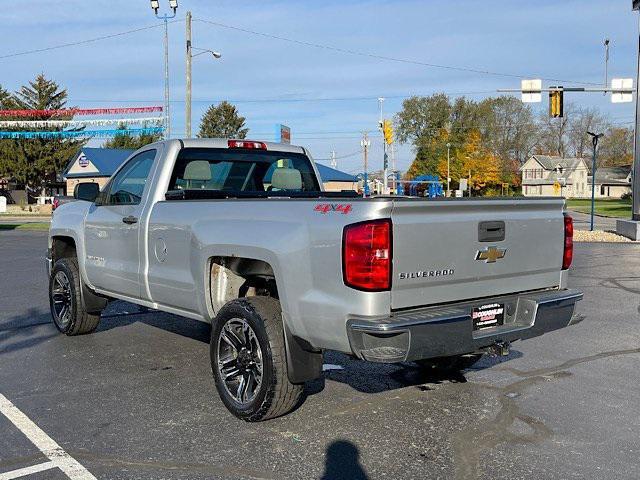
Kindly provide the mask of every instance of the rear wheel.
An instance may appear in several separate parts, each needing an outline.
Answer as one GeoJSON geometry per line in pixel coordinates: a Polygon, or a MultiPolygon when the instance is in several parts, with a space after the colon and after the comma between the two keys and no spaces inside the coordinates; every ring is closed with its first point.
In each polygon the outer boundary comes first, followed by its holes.
{"type": "Polygon", "coordinates": [[[469,368],[479,361],[483,354],[466,354],[464,355],[460,355],[444,357],[440,357],[421,360],[416,361],[417,364],[424,369],[435,372],[454,372],[463,370],[469,368]]]}
{"type": "Polygon", "coordinates": [[[301,398],[304,386],[300,384],[293,384],[288,380],[285,343],[280,306],[278,301],[269,297],[251,297],[231,301],[222,308],[216,318],[213,326],[210,347],[212,370],[218,392],[227,409],[237,417],[247,421],[260,421],[286,414],[294,408],[301,398]]]}
{"type": "Polygon", "coordinates": [[[97,328],[100,320],[100,315],[91,314],[86,311],[81,296],[81,280],[76,258],[63,258],[55,262],[51,273],[49,287],[50,308],[53,321],[58,330],[69,336],[91,333],[97,328]]]}

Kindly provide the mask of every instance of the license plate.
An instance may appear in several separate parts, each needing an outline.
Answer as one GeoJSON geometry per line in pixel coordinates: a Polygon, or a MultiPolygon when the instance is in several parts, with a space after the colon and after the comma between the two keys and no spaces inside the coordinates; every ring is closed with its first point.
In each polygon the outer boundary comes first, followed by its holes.
{"type": "Polygon", "coordinates": [[[504,304],[500,303],[492,303],[472,308],[471,314],[473,323],[473,330],[482,330],[502,325],[504,324],[504,304]]]}

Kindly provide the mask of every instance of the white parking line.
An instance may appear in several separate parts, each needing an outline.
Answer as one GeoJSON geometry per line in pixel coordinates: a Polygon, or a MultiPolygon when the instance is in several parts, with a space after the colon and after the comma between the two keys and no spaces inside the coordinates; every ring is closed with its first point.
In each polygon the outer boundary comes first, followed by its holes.
{"type": "Polygon", "coordinates": [[[2,394],[0,394],[0,412],[5,416],[51,461],[28,467],[0,474],[0,480],[10,480],[41,471],[47,470],[53,468],[60,468],[71,480],[96,480],[96,478],[85,468],[65,451],[52,439],[2,394]]]}
{"type": "Polygon", "coordinates": [[[57,466],[54,462],[51,461],[43,463],[23,468],[0,474],[0,480],[9,480],[18,478],[50,469],[57,468],[57,466]]]}

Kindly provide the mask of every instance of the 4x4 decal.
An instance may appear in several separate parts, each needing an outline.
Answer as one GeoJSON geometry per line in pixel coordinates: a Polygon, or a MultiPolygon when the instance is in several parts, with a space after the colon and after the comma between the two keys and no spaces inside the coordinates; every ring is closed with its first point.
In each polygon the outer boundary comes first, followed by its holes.
{"type": "Polygon", "coordinates": [[[319,212],[325,214],[332,212],[338,212],[344,214],[349,214],[352,210],[352,204],[336,204],[322,203],[324,204],[319,204],[315,206],[314,211],[319,212]]]}

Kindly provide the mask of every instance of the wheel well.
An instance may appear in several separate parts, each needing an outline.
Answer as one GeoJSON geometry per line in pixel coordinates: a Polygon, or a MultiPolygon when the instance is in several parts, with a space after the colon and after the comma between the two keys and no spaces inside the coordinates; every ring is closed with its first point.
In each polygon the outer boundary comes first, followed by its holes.
{"type": "Polygon", "coordinates": [[[261,260],[239,257],[218,256],[210,258],[209,283],[210,304],[215,315],[222,306],[233,299],[252,296],[266,296],[279,299],[275,276],[271,265],[261,260]]]}
{"type": "MultiPolygon", "coordinates": [[[[230,301],[241,297],[264,296],[279,299],[278,290],[273,268],[266,262],[256,259],[224,256],[211,258],[209,264],[209,283],[208,288],[210,304],[214,317],[224,305],[230,301]]],[[[283,327],[287,360],[287,374],[290,381],[295,384],[321,377],[323,359],[322,352],[313,348],[308,342],[291,334],[285,321],[283,327]]]]}
{"type": "Polygon", "coordinates": [[[76,249],[75,242],[72,237],[57,236],[53,238],[51,255],[53,264],[59,259],[64,258],[71,258],[76,256],[76,249]]]}

